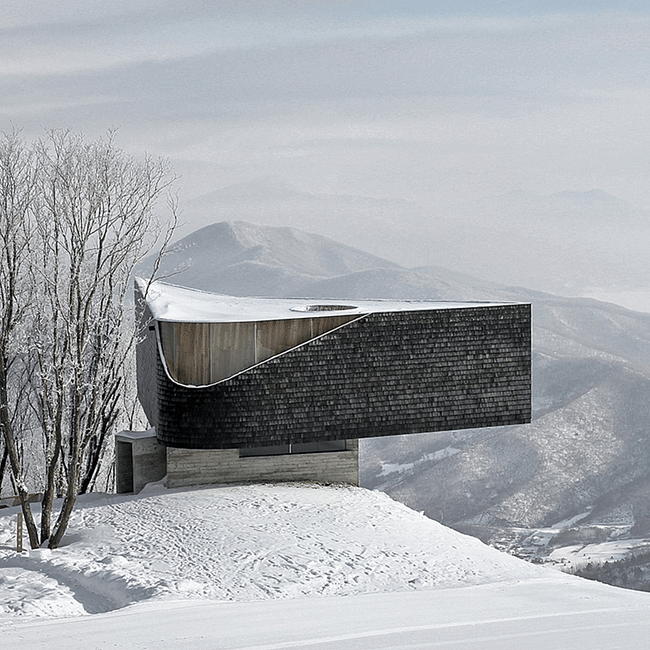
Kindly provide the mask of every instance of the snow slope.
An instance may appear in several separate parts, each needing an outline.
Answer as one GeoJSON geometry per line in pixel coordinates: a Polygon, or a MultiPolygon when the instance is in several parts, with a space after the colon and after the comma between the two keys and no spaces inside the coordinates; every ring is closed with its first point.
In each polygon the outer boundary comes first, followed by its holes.
{"type": "Polygon", "coordinates": [[[279,484],[167,490],[158,486],[136,497],[90,495],[76,511],[64,546],[53,553],[41,550],[18,557],[11,549],[15,536],[15,515],[2,515],[0,568],[5,578],[0,585],[0,619],[41,615],[75,615],[115,609],[134,602],[185,597],[233,601],[310,596],[335,596],[477,584],[537,575],[534,568],[490,549],[478,541],[455,532],[394,501],[382,493],[349,487],[325,487],[308,484],[279,484]],[[55,587],[54,580],[62,586],[57,603],[53,602],[55,587]],[[37,597],[38,574],[44,577],[40,584],[44,598],[37,597]],[[21,593],[24,581],[30,594],[21,593]],[[27,572],[18,579],[17,571],[27,572]]]}
{"type": "Polygon", "coordinates": [[[17,555],[13,549],[17,509],[11,508],[0,513],[0,635],[3,647],[21,650],[32,648],[175,648],[332,648],[519,648],[523,642],[534,648],[645,648],[650,630],[650,595],[591,583],[519,561],[445,527],[379,493],[351,487],[306,484],[232,486],[169,490],[153,485],[137,497],[90,495],[78,507],[63,547],[53,552],[38,550],[17,555]]]}

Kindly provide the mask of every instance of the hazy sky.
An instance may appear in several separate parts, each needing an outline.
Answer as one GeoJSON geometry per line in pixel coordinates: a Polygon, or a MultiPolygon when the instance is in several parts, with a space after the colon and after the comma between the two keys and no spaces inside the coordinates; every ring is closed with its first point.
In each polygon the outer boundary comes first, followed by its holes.
{"type": "Polygon", "coordinates": [[[522,190],[539,193],[600,188],[645,209],[650,207],[650,2],[430,1],[198,1],[115,0],[110,3],[86,0],[5,0],[0,18],[0,120],[4,131],[16,125],[29,137],[43,133],[43,129],[68,126],[94,137],[116,125],[119,145],[134,153],[144,150],[169,157],[180,175],[181,201],[232,184],[270,176],[306,191],[406,198],[433,204],[522,190]]]}

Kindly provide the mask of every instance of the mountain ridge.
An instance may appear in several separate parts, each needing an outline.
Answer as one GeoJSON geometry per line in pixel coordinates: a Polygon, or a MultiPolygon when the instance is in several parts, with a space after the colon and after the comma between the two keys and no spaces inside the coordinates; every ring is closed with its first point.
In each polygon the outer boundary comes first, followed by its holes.
{"type": "Polygon", "coordinates": [[[429,205],[408,199],[401,199],[307,192],[276,178],[266,177],[246,184],[229,186],[195,199],[185,208],[192,223],[200,225],[225,219],[237,219],[269,226],[291,226],[343,241],[407,267],[433,264],[506,284],[518,284],[563,295],[583,295],[597,291],[612,292],[624,287],[650,293],[646,250],[650,235],[650,213],[600,189],[561,192],[544,196],[522,191],[467,201],[459,200],[443,205],[429,205]]]}

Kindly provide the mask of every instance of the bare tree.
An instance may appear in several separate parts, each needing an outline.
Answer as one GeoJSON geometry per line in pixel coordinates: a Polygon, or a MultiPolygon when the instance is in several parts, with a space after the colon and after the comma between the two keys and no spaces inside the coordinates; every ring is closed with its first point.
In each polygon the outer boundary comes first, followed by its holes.
{"type": "Polygon", "coordinates": [[[14,488],[20,498],[31,545],[38,545],[38,537],[35,523],[29,506],[27,485],[25,479],[25,469],[14,429],[20,407],[20,395],[24,393],[24,383],[19,379],[24,377],[24,348],[21,344],[22,327],[27,318],[31,303],[28,254],[30,237],[30,221],[29,216],[33,199],[34,170],[33,157],[19,137],[17,132],[2,135],[0,142],[0,273],[0,426],[4,443],[3,464],[8,458],[14,488]]]}
{"type": "MultiPolygon", "coordinates": [[[[29,357],[31,403],[37,405],[35,415],[43,436],[43,496],[40,536],[28,526],[32,546],[47,542],[51,549],[59,545],[66,529],[78,494],[90,488],[97,476],[111,431],[120,423],[127,381],[125,376],[136,335],[127,318],[126,299],[130,289],[133,269],[152,249],[162,232],[168,232],[169,222],[158,219],[155,209],[156,203],[172,181],[166,161],[149,158],[135,159],[116,147],[113,135],[89,143],[71,131],[53,131],[33,146],[33,168],[36,172],[26,220],[35,231],[22,255],[28,259],[32,310],[26,332],[29,357]],[[55,495],[64,499],[55,524],[51,523],[55,495]]],[[[6,429],[7,448],[17,440],[13,432],[6,429]]],[[[11,295],[20,295],[19,287],[13,287],[11,295]]],[[[18,476],[11,461],[12,476],[18,476]]]]}

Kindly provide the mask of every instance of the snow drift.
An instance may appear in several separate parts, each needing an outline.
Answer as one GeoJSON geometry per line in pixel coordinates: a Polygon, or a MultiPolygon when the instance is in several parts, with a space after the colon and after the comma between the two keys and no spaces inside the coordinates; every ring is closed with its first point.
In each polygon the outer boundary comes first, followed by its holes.
{"type": "Polygon", "coordinates": [[[182,650],[317,648],[321,650],[400,648],[468,648],[514,650],[526,646],[576,650],[620,647],[645,649],[650,631],[650,595],[593,583],[525,563],[445,527],[379,493],[353,487],[304,484],[230,486],[171,490],[152,485],[138,496],[92,495],[81,499],[63,546],[55,551],[38,550],[15,554],[16,507],[0,513],[0,632],[3,647],[19,650],[42,648],[73,650],[131,648],[182,650]]]}
{"type": "Polygon", "coordinates": [[[38,550],[16,555],[14,546],[17,507],[0,515],[0,620],[40,616],[73,616],[112,610],[136,602],[174,598],[195,598],[237,601],[314,596],[335,596],[448,587],[525,578],[537,575],[536,569],[443,526],[377,492],[345,486],[325,487],[312,484],[276,484],[166,490],[158,485],[135,497],[92,495],[83,499],[76,511],[63,547],[56,551],[38,550]]]}

